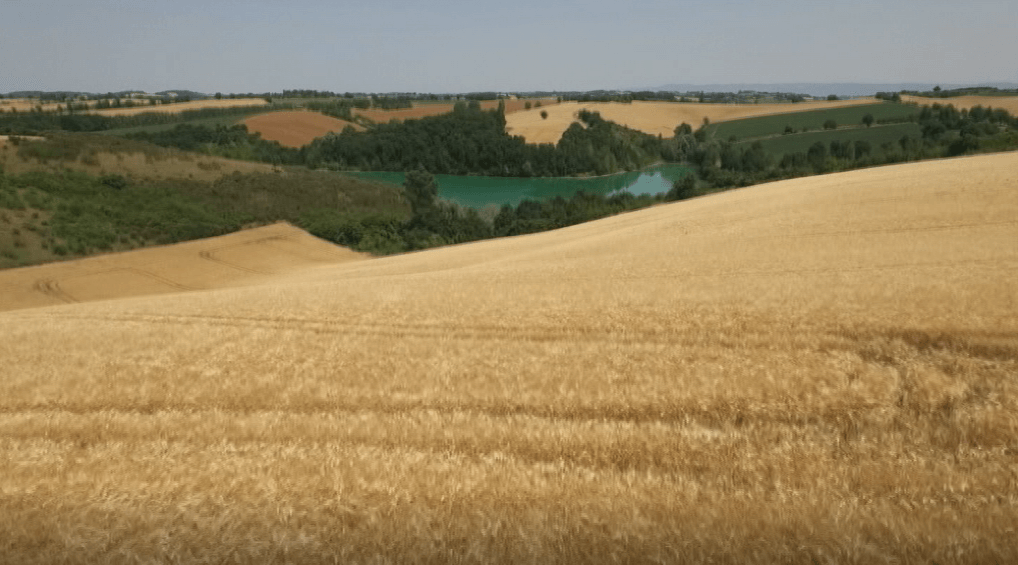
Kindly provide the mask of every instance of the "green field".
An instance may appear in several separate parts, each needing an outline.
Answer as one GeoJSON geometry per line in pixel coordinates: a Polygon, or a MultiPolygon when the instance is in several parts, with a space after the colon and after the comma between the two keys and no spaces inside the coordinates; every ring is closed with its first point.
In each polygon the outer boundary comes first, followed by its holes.
{"type": "MultiPolygon", "coordinates": [[[[810,146],[819,141],[829,147],[830,141],[867,141],[871,144],[873,156],[882,156],[883,152],[880,147],[885,142],[897,143],[905,135],[920,139],[922,135],[921,127],[914,123],[897,124],[878,125],[868,128],[848,128],[837,130],[825,130],[779,136],[766,139],[759,140],[767,153],[779,159],[785,154],[799,152],[807,152],[810,146]]],[[[752,143],[752,141],[744,141],[739,145],[752,143]]]]}
{"type": "Polygon", "coordinates": [[[235,113],[228,115],[201,118],[190,120],[169,123],[114,129],[96,132],[105,135],[124,136],[137,133],[154,133],[171,130],[178,126],[183,124],[213,128],[220,126],[228,127],[239,124],[248,117],[277,110],[270,107],[260,107],[248,113],[240,114],[235,113]]]}
{"type": "Polygon", "coordinates": [[[788,125],[798,132],[805,130],[822,130],[824,123],[828,120],[833,120],[840,126],[861,125],[863,116],[870,113],[876,122],[887,120],[903,120],[919,113],[919,109],[913,105],[889,103],[884,102],[857,106],[766,116],[729,121],[710,126],[710,131],[719,139],[727,139],[733,136],[740,140],[763,137],[782,134],[788,125]]]}

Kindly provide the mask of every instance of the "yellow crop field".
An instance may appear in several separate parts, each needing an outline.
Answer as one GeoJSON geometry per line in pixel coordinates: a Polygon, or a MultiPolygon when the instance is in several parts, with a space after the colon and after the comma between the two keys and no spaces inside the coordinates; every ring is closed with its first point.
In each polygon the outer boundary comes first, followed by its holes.
{"type": "Polygon", "coordinates": [[[84,262],[0,272],[0,505],[0,563],[201,562],[315,563],[415,562],[1012,563],[1018,561],[1018,185],[1018,152],[907,164],[777,182],[654,207],[556,231],[364,260],[284,226],[149,252],[116,274],[118,255],[93,272],[84,262]],[[26,294],[28,281],[52,281],[40,285],[45,300],[26,294]],[[138,297],[135,288],[168,292],[138,297]]]}
{"type": "Polygon", "coordinates": [[[922,105],[930,105],[934,104],[949,105],[953,105],[958,109],[970,109],[976,106],[989,107],[1003,109],[1007,110],[1011,115],[1018,115],[1018,96],[963,96],[944,98],[930,98],[917,96],[903,95],[901,97],[903,102],[910,102],[922,105]]]}
{"type": "Polygon", "coordinates": [[[129,108],[114,108],[91,110],[90,113],[111,116],[122,116],[153,112],[164,113],[178,113],[186,111],[213,108],[251,107],[264,106],[269,104],[266,100],[259,98],[239,98],[235,99],[216,99],[200,100],[170,104],[161,104],[153,106],[141,103],[137,106],[129,108]]]}
{"type": "Polygon", "coordinates": [[[506,116],[506,128],[509,134],[524,137],[528,143],[556,143],[571,124],[578,121],[577,115],[581,109],[598,112],[606,119],[652,135],[672,136],[676,127],[682,123],[688,123],[696,129],[707,117],[712,123],[750,117],[874,103],[873,97],[848,100],[777,104],[725,104],[654,102],[635,101],[631,103],[588,103],[570,102],[515,112],[506,116]],[[547,112],[547,119],[541,116],[542,111],[547,112]]]}

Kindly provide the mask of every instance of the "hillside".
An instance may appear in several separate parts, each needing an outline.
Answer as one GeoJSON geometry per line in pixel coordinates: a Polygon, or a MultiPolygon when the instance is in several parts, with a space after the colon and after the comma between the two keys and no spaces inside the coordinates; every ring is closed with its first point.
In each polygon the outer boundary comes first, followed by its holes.
{"type": "MultiPolygon", "coordinates": [[[[2,562],[107,562],[112,559],[289,562],[839,562],[1016,562],[1018,392],[1018,300],[1013,278],[1018,267],[1018,152],[884,167],[766,184],[652,208],[560,230],[364,261],[324,263],[243,281],[242,287],[0,312],[0,529],[2,562]]],[[[92,285],[55,265],[47,277],[72,296],[89,288],[121,288],[126,297],[158,285],[152,277],[125,275],[115,282],[92,285]]],[[[226,267],[188,251],[172,261],[127,265],[185,285],[173,274],[226,267]]],[[[222,260],[245,265],[264,256],[239,249],[222,260]]]]}

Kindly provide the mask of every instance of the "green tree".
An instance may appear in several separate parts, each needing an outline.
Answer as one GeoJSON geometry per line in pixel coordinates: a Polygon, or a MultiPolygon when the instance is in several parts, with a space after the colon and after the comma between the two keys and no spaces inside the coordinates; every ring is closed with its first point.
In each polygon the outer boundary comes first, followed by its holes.
{"type": "Polygon", "coordinates": [[[548,115],[548,113],[546,110],[542,110],[540,113],[542,119],[547,119],[548,115]]]}
{"type": "Polygon", "coordinates": [[[865,127],[871,127],[874,121],[874,118],[872,114],[866,113],[862,118],[861,122],[867,126],[865,127]]]}
{"type": "Polygon", "coordinates": [[[688,173],[680,179],[674,181],[672,187],[666,194],[666,200],[675,201],[690,198],[696,195],[696,179],[693,173],[688,173]]]}
{"type": "Polygon", "coordinates": [[[829,130],[833,130],[837,128],[837,124],[835,120],[831,119],[829,119],[824,122],[823,127],[824,129],[829,130]]]}
{"type": "Polygon", "coordinates": [[[407,171],[405,175],[405,180],[403,186],[405,196],[410,205],[414,215],[417,216],[434,207],[438,192],[438,186],[433,175],[428,172],[425,169],[421,168],[416,170],[407,171]]]}

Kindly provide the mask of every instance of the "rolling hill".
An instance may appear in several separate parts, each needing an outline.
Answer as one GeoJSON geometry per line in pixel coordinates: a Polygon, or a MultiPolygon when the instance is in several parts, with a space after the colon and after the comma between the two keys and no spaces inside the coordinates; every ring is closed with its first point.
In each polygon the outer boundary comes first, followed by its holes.
{"type": "Polygon", "coordinates": [[[771,183],[646,209],[560,230],[361,261],[281,225],[285,250],[255,234],[103,259],[102,271],[125,270],[116,280],[86,282],[91,262],[5,272],[0,312],[0,562],[141,560],[299,562],[835,562],[1014,562],[1018,557],[1013,525],[1018,518],[1018,381],[1018,192],[1018,152],[884,167],[771,183]],[[75,298],[104,300],[67,304],[18,297],[10,290],[44,278],[75,298]],[[137,297],[144,289],[169,290],[159,279],[203,289],[137,297]],[[203,257],[202,249],[249,274],[203,257]]]}

